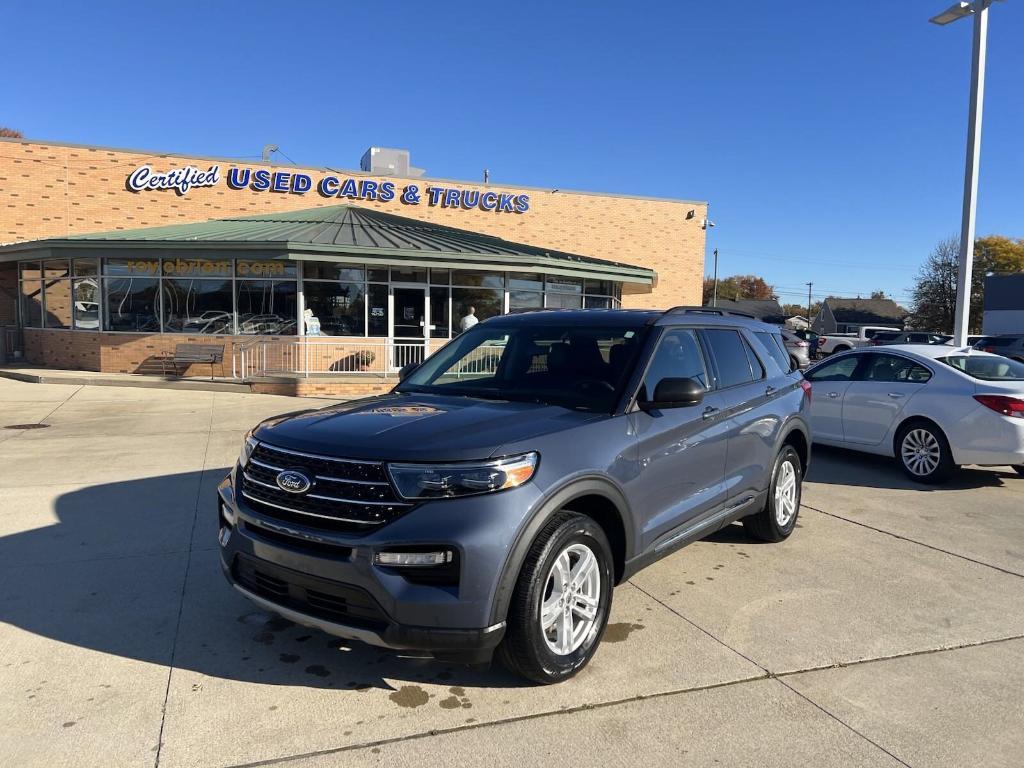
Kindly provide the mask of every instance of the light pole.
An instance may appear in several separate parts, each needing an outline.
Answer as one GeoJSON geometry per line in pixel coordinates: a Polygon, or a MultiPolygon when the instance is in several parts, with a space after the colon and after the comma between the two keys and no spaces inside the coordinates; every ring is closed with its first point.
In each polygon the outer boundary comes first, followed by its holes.
{"type": "Polygon", "coordinates": [[[954,345],[966,346],[969,325],[976,215],[976,204],[979,168],[988,20],[988,8],[994,0],[974,0],[974,2],[958,2],[942,13],[930,19],[932,23],[943,25],[974,15],[972,69],[961,234],[954,328],[954,345]]]}
{"type": "Polygon", "coordinates": [[[713,250],[714,262],[713,290],[712,307],[717,307],[718,267],[718,250],[717,248],[713,250]]]}

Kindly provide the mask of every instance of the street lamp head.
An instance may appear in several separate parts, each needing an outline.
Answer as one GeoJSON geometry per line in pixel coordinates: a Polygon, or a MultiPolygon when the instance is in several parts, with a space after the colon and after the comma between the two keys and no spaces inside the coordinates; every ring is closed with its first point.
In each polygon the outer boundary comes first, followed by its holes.
{"type": "Polygon", "coordinates": [[[973,5],[969,2],[957,2],[945,11],[931,18],[929,21],[939,25],[945,25],[962,18],[972,15],[974,11],[973,5]]]}

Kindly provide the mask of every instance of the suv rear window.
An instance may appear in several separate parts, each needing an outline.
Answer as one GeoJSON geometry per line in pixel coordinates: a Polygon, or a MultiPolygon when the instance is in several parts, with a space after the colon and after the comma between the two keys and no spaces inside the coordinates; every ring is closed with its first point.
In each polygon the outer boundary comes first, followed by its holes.
{"type": "Polygon", "coordinates": [[[957,369],[973,378],[986,381],[1024,381],[1024,364],[1008,358],[994,357],[976,355],[957,355],[937,359],[938,361],[957,369]]]}
{"type": "Polygon", "coordinates": [[[990,347],[996,348],[1012,346],[1019,337],[1011,336],[1007,336],[1003,337],[987,337],[981,340],[976,343],[977,346],[990,347]]]}
{"type": "Polygon", "coordinates": [[[766,332],[755,332],[754,335],[756,337],[770,357],[776,362],[781,370],[787,373],[791,371],[791,359],[785,349],[782,335],[766,332]]]}
{"type": "MultiPolygon", "coordinates": [[[[748,346],[737,331],[724,329],[706,329],[705,333],[717,366],[717,384],[719,388],[726,388],[754,381],[755,377],[748,355],[752,355],[748,346]]],[[[761,378],[761,372],[755,378],[761,378]]]]}
{"type": "Polygon", "coordinates": [[[896,332],[878,332],[869,338],[874,341],[892,341],[896,339],[900,334],[896,332]]]}

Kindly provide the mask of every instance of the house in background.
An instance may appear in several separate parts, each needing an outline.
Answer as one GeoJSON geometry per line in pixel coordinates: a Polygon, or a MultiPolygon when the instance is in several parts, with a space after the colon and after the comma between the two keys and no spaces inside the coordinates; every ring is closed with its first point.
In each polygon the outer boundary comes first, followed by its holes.
{"type": "MultiPolygon", "coordinates": [[[[786,320],[782,308],[776,299],[763,300],[745,299],[719,299],[714,308],[737,311],[751,315],[764,322],[782,325],[786,320]]],[[[711,307],[710,303],[706,306],[711,307]]]]}
{"type": "Polygon", "coordinates": [[[862,326],[883,326],[903,329],[909,312],[890,299],[873,299],[828,297],[824,301],[812,324],[812,329],[820,334],[839,333],[857,333],[862,326]]]}
{"type": "Polygon", "coordinates": [[[989,275],[985,277],[984,294],[983,333],[987,335],[1012,334],[1024,333],[1024,272],[1015,274],[989,275]]]}
{"type": "Polygon", "coordinates": [[[799,315],[793,315],[785,320],[784,324],[787,329],[794,330],[804,330],[809,328],[810,324],[806,317],[799,315]]]}

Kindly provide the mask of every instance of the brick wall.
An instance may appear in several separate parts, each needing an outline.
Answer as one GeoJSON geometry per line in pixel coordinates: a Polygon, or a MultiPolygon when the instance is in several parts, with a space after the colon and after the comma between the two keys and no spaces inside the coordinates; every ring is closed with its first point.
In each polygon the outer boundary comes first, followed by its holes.
{"type": "MultiPolygon", "coordinates": [[[[301,195],[229,189],[223,179],[216,187],[196,188],[181,197],[172,191],[128,192],[124,183],[130,171],[147,162],[159,171],[191,164],[204,169],[216,160],[193,156],[163,155],[0,138],[0,244],[93,232],[156,226],[337,204],[347,200],[322,197],[314,191],[301,195]]],[[[623,197],[456,182],[459,188],[530,194],[530,210],[524,215],[455,209],[376,201],[352,201],[357,205],[498,236],[513,241],[647,267],[658,272],[659,284],[652,293],[624,296],[625,307],[658,307],[700,303],[705,239],[700,223],[707,209],[699,203],[623,197]]],[[[224,176],[231,165],[256,168],[260,163],[219,161],[224,176]]],[[[307,172],[315,181],[327,172],[323,169],[282,169],[307,172]]],[[[382,182],[389,179],[347,171],[336,176],[365,176],[382,182]]],[[[399,189],[411,180],[391,179],[399,189]]],[[[419,179],[421,191],[431,180],[419,179]]]]}

